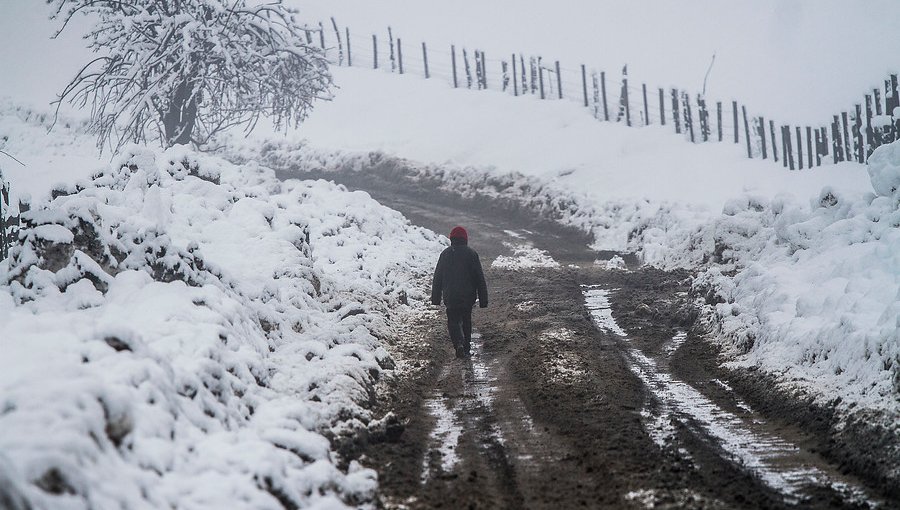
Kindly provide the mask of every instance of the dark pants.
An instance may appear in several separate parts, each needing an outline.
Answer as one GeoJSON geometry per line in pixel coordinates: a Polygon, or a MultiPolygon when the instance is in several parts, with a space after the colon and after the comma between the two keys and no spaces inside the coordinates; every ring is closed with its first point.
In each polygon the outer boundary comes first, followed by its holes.
{"type": "Polygon", "coordinates": [[[463,307],[448,307],[446,310],[449,335],[453,344],[457,354],[470,354],[471,339],[472,333],[472,306],[467,306],[463,307]]]}

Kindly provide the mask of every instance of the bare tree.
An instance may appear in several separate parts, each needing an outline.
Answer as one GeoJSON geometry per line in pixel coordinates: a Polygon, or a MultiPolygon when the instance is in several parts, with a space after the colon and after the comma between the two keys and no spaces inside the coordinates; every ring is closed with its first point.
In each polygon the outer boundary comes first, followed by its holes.
{"type": "Polygon", "coordinates": [[[98,146],[108,143],[116,148],[129,141],[142,142],[155,138],[166,147],[176,144],[207,144],[212,136],[230,127],[241,126],[249,133],[262,116],[271,117],[279,129],[298,125],[307,115],[315,99],[329,99],[332,82],[323,50],[307,44],[294,10],[283,5],[282,0],[47,0],[62,24],[57,34],[61,33],[76,14],[88,14],[98,21],[85,37],[98,57],[86,64],[60,94],[57,107],[64,101],[91,109],[90,129],[98,135],[98,146]]]}

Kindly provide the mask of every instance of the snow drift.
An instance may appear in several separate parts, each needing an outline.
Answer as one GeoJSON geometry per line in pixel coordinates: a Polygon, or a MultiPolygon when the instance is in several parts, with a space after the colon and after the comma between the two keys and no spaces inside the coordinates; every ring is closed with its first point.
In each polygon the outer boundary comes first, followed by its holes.
{"type": "Polygon", "coordinates": [[[364,430],[373,419],[366,407],[376,380],[393,362],[378,340],[391,332],[387,316],[399,307],[402,294],[421,299],[422,267],[430,267],[441,245],[439,236],[410,225],[400,214],[382,207],[368,197],[325,182],[276,181],[272,171],[250,164],[238,166],[180,149],[154,151],[134,147],[90,179],[62,189],[24,213],[20,242],[0,268],[0,322],[3,326],[0,389],[0,501],[14,505],[28,500],[34,508],[224,508],[343,507],[369,504],[377,483],[375,473],[334,453],[342,439],[364,430]]]}

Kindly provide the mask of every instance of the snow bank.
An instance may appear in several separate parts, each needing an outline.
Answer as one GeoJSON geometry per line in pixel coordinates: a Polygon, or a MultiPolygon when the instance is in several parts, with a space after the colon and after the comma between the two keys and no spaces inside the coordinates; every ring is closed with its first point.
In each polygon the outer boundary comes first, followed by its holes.
{"type": "Polygon", "coordinates": [[[335,452],[342,439],[364,429],[372,418],[367,408],[376,378],[393,364],[377,337],[389,334],[388,313],[398,309],[401,298],[423,299],[421,285],[442,246],[439,236],[409,225],[402,216],[375,203],[369,197],[326,182],[277,181],[272,171],[250,164],[238,166],[176,148],[165,152],[133,148],[92,178],[67,187],[25,212],[21,241],[0,268],[0,322],[2,329],[0,372],[0,501],[26,499],[36,508],[222,508],[343,507],[369,504],[377,484],[375,473],[352,461],[347,467],[335,452]]]}

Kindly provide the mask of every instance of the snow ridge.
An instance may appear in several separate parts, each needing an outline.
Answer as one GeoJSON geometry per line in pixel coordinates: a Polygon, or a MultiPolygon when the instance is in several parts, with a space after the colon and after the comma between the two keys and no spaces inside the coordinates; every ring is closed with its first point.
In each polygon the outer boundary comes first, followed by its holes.
{"type": "Polygon", "coordinates": [[[431,267],[441,245],[439,236],[410,225],[399,213],[387,210],[366,196],[326,182],[277,181],[272,171],[253,164],[238,166],[179,148],[161,152],[133,146],[93,178],[61,190],[25,213],[20,242],[0,268],[0,321],[3,325],[0,383],[0,501],[28,501],[34,508],[257,508],[370,506],[377,483],[374,472],[335,454],[341,440],[364,429],[373,418],[367,408],[377,378],[394,364],[379,340],[391,333],[390,314],[405,310],[400,298],[423,299],[421,267],[431,267]]]}

